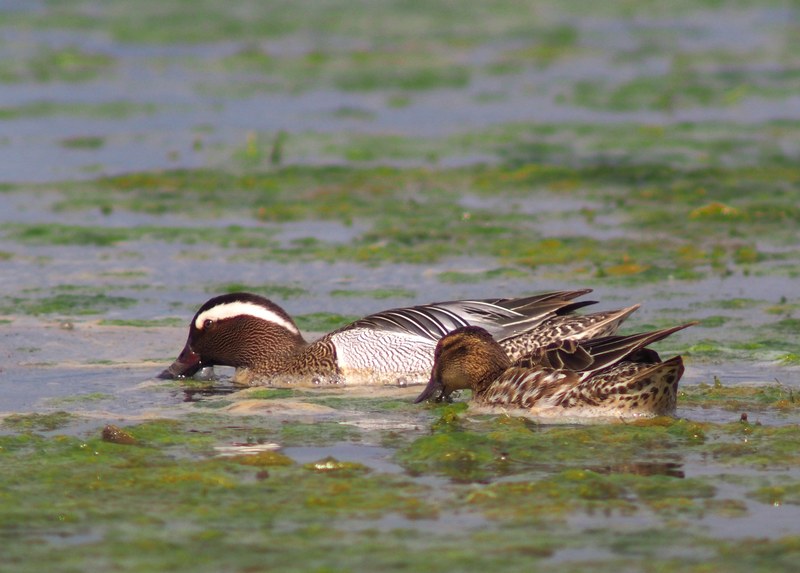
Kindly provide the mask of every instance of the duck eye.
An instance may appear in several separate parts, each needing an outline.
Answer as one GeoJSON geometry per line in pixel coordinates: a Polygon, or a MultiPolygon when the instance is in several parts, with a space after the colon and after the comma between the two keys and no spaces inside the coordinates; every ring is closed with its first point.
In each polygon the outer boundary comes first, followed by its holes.
{"type": "Polygon", "coordinates": [[[204,322],[204,328],[210,328],[214,323],[214,321],[210,319],[206,319],[204,322]]]}

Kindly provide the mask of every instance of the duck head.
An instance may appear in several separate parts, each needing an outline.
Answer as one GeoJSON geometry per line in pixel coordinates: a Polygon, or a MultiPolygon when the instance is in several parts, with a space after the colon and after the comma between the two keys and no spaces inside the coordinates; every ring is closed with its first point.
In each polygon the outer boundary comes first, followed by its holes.
{"type": "Polygon", "coordinates": [[[415,404],[432,398],[438,401],[448,398],[452,392],[462,389],[471,389],[476,392],[486,387],[511,365],[510,360],[504,350],[484,328],[473,326],[467,326],[455,330],[440,339],[435,349],[433,366],[429,383],[420,395],[416,398],[415,404]]]}
{"type": "Polygon", "coordinates": [[[194,316],[190,324],[187,342],[177,359],[158,376],[163,379],[190,377],[204,367],[218,365],[232,366],[237,368],[248,367],[269,362],[291,353],[306,344],[296,324],[284,310],[264,297],[249,293],[232,293],[215,297],[203,304],[194,316]]]}

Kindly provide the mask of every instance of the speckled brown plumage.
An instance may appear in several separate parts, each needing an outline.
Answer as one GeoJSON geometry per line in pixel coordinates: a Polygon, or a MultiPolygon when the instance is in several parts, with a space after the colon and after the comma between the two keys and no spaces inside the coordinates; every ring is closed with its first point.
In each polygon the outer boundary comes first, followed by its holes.
{"type": "Polygon", "coordinates": [[[629,362],[624,362],[601,373],[582,379],[580,372],[543,368],[537,369],[513,367],[503,372],[488,388],[475,394],[475,401],[486,405],[524,408],[534,411],[546,408],[579,409],[591,411],[597,415],[643,416],[673,414],[676,406],[677,384],[683,372],[682,357],[677,356],[669,360],[652,364],[629,362]]]}
{"type": "Polygon", "coordinates": [[[498,341],[513,362],[554,342],[572,340],[578,341],[607,336],[615,334],[623,321],[639,308],[638,304],[626,308],[610,311],[599,312],[586,315],[555,315],[544,320],[541,324],[514,338],[498,341]]]}
{"type": "Polygon", "coordinates": [[[460,328],[442,339],[437,346],[430,382],[417,401],[436,397],[446,397],[458,389],[473,389],[473,403],[483,406],[501,407],[509,411],[544,416],[572,415],[586,417],[635,417],[673,414],[675,409],[678,382],[684,370],[680,355],[662,362],[657,353],[646,346],[688,326],[685,325],[637,335],[608,337],[582,342],[570,341],[554,343],[537,354],[512,363],[503,349],[487,332],[475,327],[460,328]]]}
{"type": "Polygon", "coordinates": [[[253,370],[264,379],[269,379],[273,385],[299,385],[310,386],[338,384],[343,381],[337,363],[336,349],[328,338],[324,338],[313,343],[305,345],[299,350],[279,357],[273,356],[267,361],[262,362],[254,361],[253,370]]]}

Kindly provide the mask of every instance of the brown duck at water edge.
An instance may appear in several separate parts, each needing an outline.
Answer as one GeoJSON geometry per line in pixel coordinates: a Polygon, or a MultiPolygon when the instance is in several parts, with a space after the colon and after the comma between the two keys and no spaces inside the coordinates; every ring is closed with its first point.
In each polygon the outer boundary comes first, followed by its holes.
{"type": "Polygon", "coordinates": [[[249,293],[233,293],[212,298],[201,306],[191,321],[187,341],[178,359],[159,376],[168,379],[192,376],[203,367],[218,365],[231,366],[238,369],[234,380],[240,383],[285,386],[332,384],[362,385],[367,384],[425,384],[429,379],[436,342],[451,330],[470,325],[481,326],[497,339],[510,359],[514,360],[556,340],[579,340],[612,334],[639,305],[617,310],[580,315],[573,311],[594,302],[573,300],[591,291],[583,290],[551,292],[522,298],[450,301],[388,310],[367,316],[308,343],[289,314],[271,300],[249,293]]]}
{"type": "Polygon", "coordinates": [[[472,402],[477,406],[509,413],[569,421],[573,419],[601,418],[606,419],[648,417],[675,414],[678,381],[685,370],[680,355],[664,361],[648,345],[696,323],[690,323],[670,328],[627,336],[612,336],[583,341],[560,341],[535,351],[528,357],[512,362],[489,332],[479,327],[464,327],[451,332],[438,342],[429,384],[415,402],[433,398],[440,400],[461,389],[472,389],[472,402]]]}

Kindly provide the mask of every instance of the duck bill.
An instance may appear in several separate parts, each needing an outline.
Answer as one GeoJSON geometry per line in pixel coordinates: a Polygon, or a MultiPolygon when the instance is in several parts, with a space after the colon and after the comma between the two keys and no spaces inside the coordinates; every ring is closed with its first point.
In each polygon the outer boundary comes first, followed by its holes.
{"type": "Polygon", "coordinates": [[[188,342],[177,359],[166,369],[158,375],[158,379],[174,379],[190,377],[202,368],[200,355],[194,352],[188,342]]]}
{"type": "Polygon", "coordinates": [[[443,387],[440,381],[436,375],[432,373],[430,381],[420,395],[415,399],[414,403],[417,404],[435,397],[436,397],[437,401],[442,394],[443,387]]]}

